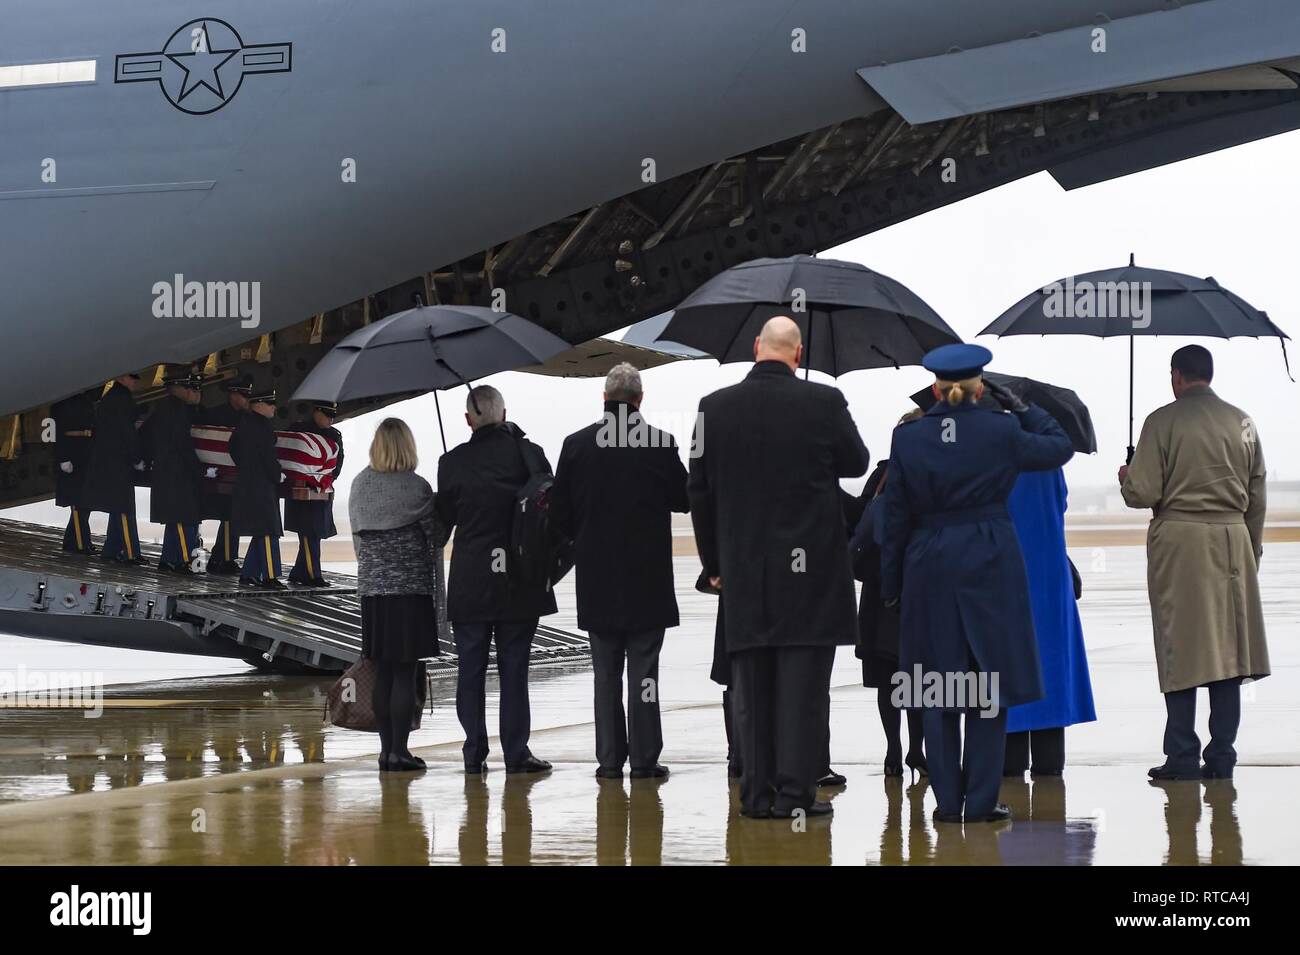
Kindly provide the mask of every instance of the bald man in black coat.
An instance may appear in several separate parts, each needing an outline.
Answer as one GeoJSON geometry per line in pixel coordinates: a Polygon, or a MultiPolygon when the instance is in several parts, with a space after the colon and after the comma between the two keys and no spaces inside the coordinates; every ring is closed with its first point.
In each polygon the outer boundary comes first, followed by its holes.
{"type": "Polygon", "coordinates": [[[744,815],[760,818],[829,813],[829,804],[816,801],[816,780],[824,768],[830,677],[836,645],[853,644],[856,632],[855,599],[838,480],[863,474],[870,460],[840,390],[796,378],[803,351],[799,329],[788,317],[771,318],[755,342],[755,366],[743,381],[701,400],[688,490],[697,543],[706,575],[720,588],[735,705],[734,719],[742,763],[741,802],[744,815]]]}

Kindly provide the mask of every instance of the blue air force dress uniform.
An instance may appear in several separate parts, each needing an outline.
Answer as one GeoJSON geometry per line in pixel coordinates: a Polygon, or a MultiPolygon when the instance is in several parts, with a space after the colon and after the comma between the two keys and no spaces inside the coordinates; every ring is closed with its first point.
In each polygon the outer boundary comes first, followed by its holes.
{"type": "Polygon", "coordinates": [[[119,382],[114,382],[97,404],[83,502],[86,514],[96,511],[108,513],[107,533],[101,556],[106,561],[143,564],[148,561],[141,555],[136,517],[135,473],[143,470],[143,448],[138,429],[139,413],[131,391],[119,382]]]}
{"type": "MultiPolygon", "coordinates": [[[[997,801],[1003,763],[1007,708],[1039,699],[1044,694],[1023,557],[1006,503],[1020,472],[1058,468],[1072,456],[1071,442],[1049,414],[986,384],[986,388],[1012,415],[972,404],[973,394],[955,406],[939,400],[923,417],[896,427],[877,531],[881,552],[881,596],[887,605],[900,605],[900,669],[912,684],[910,706],[922,708],[926,751],[939,821],[987,821],[1010,815],[997,801]],[[936,678],[944,681],[939,699],[917,697],[936,678]],[[970,689],[981,691],[984,698],[969,699],[970,689]],[[963,763],[962,716],[966,716],[963,763]],[[953,691],[968,690],[965,700],[953,691]]],[[[922,365],[945,382],[978,377],[992,353],[978,345],[946,345],[927,354],[922,365]]]]}
{"type": "Polygon", "coordinates": [[[88,526],[87,514],[82,505],[86,476],[91,454],[95,411],[93,402],[86,393],[72,396],[54,404],[50,412],[55,426],[54,460],[58,469],[56,475],[56,505],[70,507],[70,515],[62,545],[62,550],[84,554],[95,553],[88,526]]]}
{"type": "MultiPolygon", "coordinates": [[[[152,486],[150,502],[150,520],[165,526],[159,570],[178,573],[194,573],[190,566],[194,550],[198,545],[202,480],[206,470],[196,453],[191,432],[196,416],[195,406],[175,394],[170,394],[160,401],[144,427],[145,444],[152,462],[152,486]]],[[[202,378],[186,370],[164,378],[165,385],[197,392],[202,386],[202,378]]]]}
{"type": "MultiPolygon", "coordinates": [[[[207,568],[209,574],[233,575],[240,572],[239,558],[239,537],[232,534],[231,516],[232,496],[206,490],[201,496],[201,518],[218,520],[218,528],[207,568]]],[[[253,390],[251,379],[245,377],[230,380],[226,385],[227,400],[225,404],[210,408],[201,408],[198,413],[198,423],[232,428],[236,427],[245,411],[235,406],[235,396],[241,396],[246,401],[253,390]]]]}
{"type": "Polygon", "coordinates": [[[232,501],[232,530],[234,535],[251,537],[239,580],[241,586],[269,586],[282,588],[279,540],[282,533],[279,488],[283,475],[276,453],[276,440],[272,421],[255,410],[257,404],[276,405],[276,392],[269,391],[251,395],[249,401],[251,410],[242,414],[230,440],[230,454],[237,469],[237,473],[232,501]]]}
{"type": "MultiPolygon", "coordinates": [[[[324,578],[321,568],[321,541],[338,534],[333,517],[333,500],[299,501],[290,499],[285,502],[284,511],[285,530],[299,535],[299,552],[289,575],[290,583],[328,588],[329,582],[324,578]]],[[[335,404],[318,404],[313,407],[313,420],[298,423],[293,430],[320,435],[334,442],[339,450],[336,466],[332,473],[336,481],[343,465],[343,440],[340,432],[332,426],[319,426],[314,419],[317,412],[332,422],[339,414],[335,404]]]]}

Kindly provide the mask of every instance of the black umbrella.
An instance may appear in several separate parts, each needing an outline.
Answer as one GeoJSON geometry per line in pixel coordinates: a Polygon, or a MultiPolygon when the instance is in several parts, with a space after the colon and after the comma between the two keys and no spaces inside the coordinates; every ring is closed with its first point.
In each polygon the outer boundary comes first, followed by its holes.
{"type": "Polygon", "coordinates": [[[293,400],[334,402],[416,392],[435,391],[468,384],[476,378],[541,362],[571,347],[569,343],[532,322],[512,314],[474,306],[423,306],[399,312],[353,332],[332,348],[312,370],[293,396],[293,400]]]}
{"type": "Polygon", "coordinates": [[[766,321],[775,315],[787,315],[799,325],[803,336],[805,371],[811,367],[836,377],[853,370],[918,364],[925,353],[941,345],[959,342],[960,338],[929,305],[904,285],[859,264],[802,255],[779,259],[758,259],[733,266],[704,284],[680,304],[658,339],[702,349],[722,362],[753,361],[752,343],[766,321]]]}
{"type": "MultiPolygon", "coordinates": [[[[1073,390],[1028,378],[1003,374],[986,370],[981,377],[1005,387],[1023,400],[1037,405],[1053,416],[1069,437],[1076,452],[1093,454],[1097,449],[1095,433],[1088,408],[1073,390]]],[[[913,402],[923,410],[931,409],[936,400],[930,387],[911,395],[913,402]]],[[[987,393],[982,401],[991,403],[991,407],[1001,408],[987,393]]]]}
{"type": "Polygon", "coordinates": [[[1046,335],[1079,334],[1102,337],[1125,336],[1130,337],[1129,416],[1129,459],[1133,451],[1133,377],[1134,337],[1139,335],[1196,336],[1224,338],[1277,336],[1282,344],[1283,356],[1289,372],[1285,348],[1286,335],[1265,314],[1209,277],[1203,279],[1180,273],[1136,267],[1131,255],[1129,266],[1072,276],[1035,290],[998,317],[979,334],[1009,335],[1030,334],[1046,335]]]}

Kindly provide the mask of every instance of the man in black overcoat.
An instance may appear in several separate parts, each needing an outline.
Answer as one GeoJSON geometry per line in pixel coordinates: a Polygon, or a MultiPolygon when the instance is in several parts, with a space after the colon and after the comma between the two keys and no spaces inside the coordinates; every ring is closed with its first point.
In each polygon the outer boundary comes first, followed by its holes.
{"type": "MultiPolygon", "coordinates": [[[[205,488],[200,498],[201,518],[218,520],[218,528],[207,567],[207,574],[234,575],[239,573],[239,538],[231,533],[231,495],[219,493],[205,488]]],[[[250,376],[227,380],[225,387],[225,401],[218,406],[198,408],[198,423],[233,428],[237,425],[241,415],[249,411],[248,396],[254,391],[250,376]]]]}
{"type": "Polygon", "coordinates": [[[202,380],[187,367],[170,372],[164,380],[168,393],[157,405],[144,427],[145,445],[152,463],[151,476],[150,520],[165,527],[159,569],[165,572],[193,574],[190,564],[193,549],[197,546],[200,517],[200,488],[206,469],[195,451],[191,430],[195,420],[195,409],[200,400],[202,380]]]}
{"type": "Polygon", "coordinates": [[[595,729],[598,778],[622,779],[623,764],[630,760],[632,778],[665,777],[669,770],[657,762],[663,746],[659,707],[659,656],[666,629],[679,625],[673,578],[671,512],[687,512],[686,473],[672,435],[647,425],[639,413],[643,395],[640,375],[634,366],[623,362],[610,371],[605,382],[603,418],[566,438],[557,466],[553,505],[559,530],[574,540],[578,626],[589,631],[595,680],[595,729]],[[625,663],[627,671],[627,713],[623,705],[625,663]]]}
{"type": "Polygon", "coordinates": [[[91,451],[83,493],[85,514],[100,510],[108,514],[108,526],[101,559],[122,563],[144,564],[148,561],[141,555],[136,518],[135,477],[145,469],[143,446],[138,430],[141,422],[133,394],[142,385],[138,374],[125,374],[118,377],[96,405],[91,451]]]}
{"type": "Polygon", "coordinates": [[[62,550],[89,555],[99,552],[92,544],[86,510],[81,506],[91,453],[95,411],[93,397],[94,391],[71,396],[54,404],[50,410],[54,425],[54,460],[58,469],[56,476],[56,505],[70,507],[70,517],[66,528],[62,546],[62,550]]]}
{"type": "Polygon", "coordinates": [[[520,587],[511,583],[507,557],[510,547],[512,522],[517,496],[533,473],[552,473],[542,448],[526,439],[521,429],[506,420],[504,401],[499,391],[491,386],[478,386],[468,394],[466,419],[473,432],[469,440],[444,454],[439,462],[436,510],[447,529],[455,531],[448,585],[448,611],[458,656],[457,713],[466,736],[463,752],[466,773],[485,772],[488,749],[485,708],[486,678],[490,645],[495,641],[500,688],[500,736],[507,773],[532,773],[549,771],[551,764],[534,756],[528,746],[531,723],[528,694],[528,670],[531,645],[539,616],[556,613],[554,594],[549,587],[520,587]]]}
{"type": "MultiPolygon", "coordinates": [[[[333,500],[300,501],[287,499],[284,506],[285,529],[299,535],[299,551],[289,575],[290,583],[319,587],[330,587],[321,570],[321,541],[338,533],[333,518],[333,500]]],[[[342,434],[332,425],[338,414],[337,405],[330,403],[320,403],[313,407],[310,420],[298,422],[291,430],[319,435],[335,443],[338,449],[337,463],[331,474],[336,481],[341,472],[344,460],[342,434]]]]}
{"type": "Polygon", "coordinates": [[[230,441],[230,454],[237,470],[232,503],[232,530],[235,537],[250,536],[250,543],[240,574],[239,585],[282,588],[279,540],[282,533],[279,488],[283,475],[276,453],[276,440],[273,421],[276,408],[277,394],[273,390],[250,395],[250,411],[241,416],[230,441]]]}
{"type": "Polygon", "coordinates": [[[706,396],[700,404],[688,487],[698,549],[707,576],[721,591],[742,765],[741,800],[743,814],[758,818],[830,813],[830,805],[816,801],[816,781],[824,769],[830,678],[836,645],[853,644],[856,632],[855,599],[838,480],[863,474],[869,462],[867,452],[839,389],[796,378],[803,351],[798,325],[781,316],[768,320],[754,345],[756,364],[744,381],[706,396]]]}

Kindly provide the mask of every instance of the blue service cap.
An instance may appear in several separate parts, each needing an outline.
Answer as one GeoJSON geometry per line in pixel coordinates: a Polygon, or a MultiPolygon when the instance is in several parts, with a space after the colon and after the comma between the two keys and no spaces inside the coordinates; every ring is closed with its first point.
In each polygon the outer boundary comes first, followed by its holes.
{"type": "Polygon", "coordinates": [[[922,360],[923,367],[940,379],[948,381],[959,381],[979,376],[983,369],[993,359],[990,350],[982,346],[970,344],[949,344],[937,348],[927,353],[922,360]]]}

